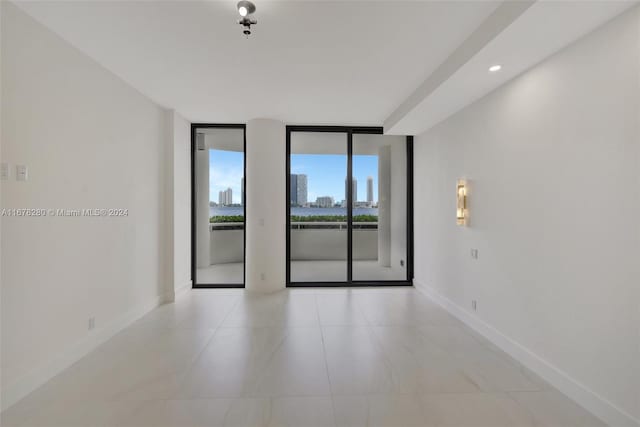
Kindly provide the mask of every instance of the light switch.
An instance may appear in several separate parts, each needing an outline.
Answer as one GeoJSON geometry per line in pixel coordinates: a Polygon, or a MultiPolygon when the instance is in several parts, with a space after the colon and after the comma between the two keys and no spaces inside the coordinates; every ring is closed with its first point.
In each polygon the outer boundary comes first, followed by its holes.
{"type": "Polygon", "coordinates": [[[7,180],[9,180],[10,176],[10,169],[8,163],[4,163],[4,162],[0,164],[0,179],[4,181],[7,180]]]}
{"type": "Polygon", "coordinates": [[[28,179],[28,169],[26,165],[16,165],[16,181],[27,181],[28,179]]]}

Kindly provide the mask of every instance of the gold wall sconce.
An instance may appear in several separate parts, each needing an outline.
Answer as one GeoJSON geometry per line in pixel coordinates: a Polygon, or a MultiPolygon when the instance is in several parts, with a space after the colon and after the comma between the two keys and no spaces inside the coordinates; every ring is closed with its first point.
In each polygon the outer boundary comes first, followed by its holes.
{"type": "Polygon", "coordinates": [[[468,224],[468,213],[467,190],[467,182],[463,179],[458,179],[456,187],[456,210],[457,224],[463,226],[468,224]]]}

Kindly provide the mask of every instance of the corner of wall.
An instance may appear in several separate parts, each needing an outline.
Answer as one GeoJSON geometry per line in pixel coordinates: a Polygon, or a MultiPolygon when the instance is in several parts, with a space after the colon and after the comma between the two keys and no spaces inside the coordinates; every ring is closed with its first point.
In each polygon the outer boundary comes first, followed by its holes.
{"type": "Polygon", "coordinates": [[[478,317],[467,311],[426,283],[418,279],[414,279],[415,288],[446,310],[451,314],[498,347],[526,367],[541,377],[570,398],[611,426],[640,426],[640,421],[614,404],[585,386],[560,369],[510,337],[504,334],[478,317]]]}

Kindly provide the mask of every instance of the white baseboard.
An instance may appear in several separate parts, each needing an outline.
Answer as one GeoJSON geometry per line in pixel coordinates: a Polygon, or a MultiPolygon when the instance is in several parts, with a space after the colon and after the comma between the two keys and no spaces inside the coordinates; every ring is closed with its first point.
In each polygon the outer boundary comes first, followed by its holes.
{"type": "Polygon", "coordinates": [[[165,293],[162,299],[162,303],[170,303],[174,302],[192,288],[192,281],[190,280],[176,288],[165,293]]]}
{"type": "Polygon", "coordinates": [[[153,309],[163,303],[163,297],[159,296],[135,307],[101,327],[97,328],[67,350],[56,356],[51,360],[38,367],[11,384],[2,389],[2,402],[1,411],[5,410],[70,366],[116,334],[153,309]]]}
{"type": "Polygon", "coordinates": [[[189,291],[192,289],[192,280],[190,280],[185,283],[179,287],[175,289],[175,293],[174,298],[177,299],[184,295],[189,291]]]}
{"type": "Polygon", "coordinates": [[[453,315],[497,346],[526,367],[537,374],[563,393],[606,423],[610,426],[640,426],[640,421],[612,403],[569,376],[563,371],[477,317],[438,292],[433,288],[418,280],[414,279],[414,286],[453,315]]]}

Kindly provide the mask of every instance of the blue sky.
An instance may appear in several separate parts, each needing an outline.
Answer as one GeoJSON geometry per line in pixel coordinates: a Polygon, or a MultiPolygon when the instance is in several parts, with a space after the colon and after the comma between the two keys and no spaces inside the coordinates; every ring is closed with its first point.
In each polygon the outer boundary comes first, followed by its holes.
{"type": "MultiPolygon", "coordinates": [[[[332,196],[336,202],[340,202],[344,197],[346,170],[346,155],[314,155],[291,154],[291,174],[306,174],[308,182],[308,198],[310,202],[321,196],[332,196]]],[[[241,179],[243,175],[243,160],[244,156],[242,152],[215,150],[209,150],[210,170],[210,200],[218,203],[218,192],[231,187],[233,192],[233,203],[241,203],[241,179]]],[[[366,201],[366,180],[368,176],[372,176],[374,180],[374,201],[378,200],[377,176],[378,164],[376,155],[354,155],[353,160],[353,173],[358,182],[357,191],[357,201],[366,201]]]]}
{"type": "Polygon", "coordinates": [[[233,193],[233,203],[241,204],[241,180],[243,176],[243,163],[244,153],[235,151],[213,150],[209,150],[209,157],[210,169],[209,173],[210,187],[210,201],[218,202],[218,192],[223,191],[230,187],[233,193]]]}
{"type": "MultiPolygon", "coordinates": [[[[345,199],[345,182],[347,167],[347,155],[307,154],[291,154],[291,174],[306,174],[308,183],[308,202],[315,201],[318,196],[332,196],[337,203],[345,199]]],[[[353,159],[353,174],[357,182],[357,201],[366,201],[366,180],[368,176],[373,176],[374,201],[378,201],[377,180],[378,165],[376,155],[355,155],[353,159]]]]}

